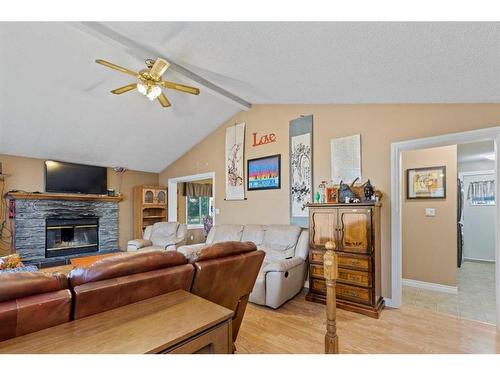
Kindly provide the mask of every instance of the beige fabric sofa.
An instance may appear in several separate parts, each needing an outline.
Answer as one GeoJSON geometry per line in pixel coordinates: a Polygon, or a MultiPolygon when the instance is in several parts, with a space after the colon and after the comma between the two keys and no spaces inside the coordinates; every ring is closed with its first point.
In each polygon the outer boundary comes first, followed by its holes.
{"type": "Polygon", "coordinates": [[[263,250],[266,255],[252,292],[248,301],[261,305],[277,308],[299,293],[303,288],[307,272],[308,242],[308,231],[297,226],[288,225],[216,225],[210,230],[205,243],[178,247],[177,251],[181,252],[188,257],[193,253],[206,246],[215,243],[229,241],[250,241],[255,243],[258,249],[263,250]]]}
{"type": "Polygon", "coordinates": [[[187,225],[174,222],[158,222],[151,226],[147,226],[144,231],[143,238],[129,241],[128,240],[127,251],[150,250],[176,250],[178,246],[185,245],[187,234],[187,225]]]}

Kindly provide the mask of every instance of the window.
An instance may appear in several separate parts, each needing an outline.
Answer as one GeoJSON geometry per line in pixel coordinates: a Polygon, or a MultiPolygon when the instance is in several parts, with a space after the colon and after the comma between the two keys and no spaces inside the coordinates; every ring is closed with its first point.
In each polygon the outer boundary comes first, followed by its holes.
{"type": "Polygon", "coordinates": [[[205,196],[203,197],[186,197],[186,210],[187,224],[189,228],[199,227],[203,227],[203,218],[208,216],[212,216],[213,204],[213,198],[205,196]]]}
{"type": "Polygon", "coordinates": [[[468,188],[467,197],[472,205],[495,205],[495,184],[494,180],[486,180],[484,181],[476,181],[470,182],[468,188]]]}

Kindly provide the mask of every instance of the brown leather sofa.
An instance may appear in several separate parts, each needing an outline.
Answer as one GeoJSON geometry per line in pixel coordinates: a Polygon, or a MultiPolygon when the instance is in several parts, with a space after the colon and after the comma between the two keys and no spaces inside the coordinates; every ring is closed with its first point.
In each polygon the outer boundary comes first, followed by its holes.
{"type": "Polygon", "coordinates": [[[266,253],[258,250],[252,242],[227,242],[215,244],[191,254],[189,260],[182,254],[177,252],[153,251],[120,254],[116,256],[104,258],[85,268],[73,269],[68,276],[21,272],[17,273],[0,275],[0,341],[115,308],[179,289],[183,289],[234,311],[232,328],[233,342],[235,341],[243,318],[249,296],[266,253]]]}
{"type": "Polygon", "coordinates": [[[86,316],[102,312],[179,289],[189,290],[193,281],[194,270],[183,255],[176,252],[154,251],[145,251],[140,253],[128,253],[103,259],[86,268],[78,268],[71,271],[68,277],[73,296],[73,310],[72,315],[73,319],[79,319],[86,316]]]}
{"type": "Polygon", "coordinates": [[[51,275],[35,272],[22,272],[20,273],[2,274],[0,282],[0,341],[6,340],[67,322],[70,320],[71,304],[72,299],[65,275],[57,274],[51,275]]]}
{"type": "Polygon", "coordinates": [[[246,308],[249,296],[252,291],[256,279],[265,256],[265,252],[258,250],[253,242],[247,242],[232,241],[228,242],[217,243],[190,255],[190,263],[194,264],[196,271],[190,292],[234,311],[232,327],[233,344],[236,340],[246,308]]]}

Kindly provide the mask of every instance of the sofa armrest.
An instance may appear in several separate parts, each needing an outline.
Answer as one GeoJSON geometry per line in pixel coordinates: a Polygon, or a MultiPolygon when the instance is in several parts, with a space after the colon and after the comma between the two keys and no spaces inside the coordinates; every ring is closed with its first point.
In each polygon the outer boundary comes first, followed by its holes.
{"type": "Polygon", "coordinates": [[[136,251],[140,249],[145,247],[152,246],[153,244],[150,240],[140,239],[136,239],[134,240],[128,241],[127,248],[128,251],[136,251]]]}
{"type": "Polygon", "coordinates": [[[308,258],[309,248],[309,231],[305,229],[303,229],[297,241],[295,249],[295,257],[299,257],[305,260],[309,259],[308,258]]]}
{"type": "Polygon", "coordinates": [[[199,251],[207,246],[204,242],[199,244],[194,244],[181,246],[177,248],[177,251],[183,254],[188,260],[195,256],[199,251]]]}
{"type": "Polygon", "coordinates": [[[262,271],[263,273],[272,272],[285,272],[304,263],[304,259],[303,259],[299,257],[291,257],[293,258],[282,259],[284,260],[275,261],[268,263],[263,267],[262,271]]]}

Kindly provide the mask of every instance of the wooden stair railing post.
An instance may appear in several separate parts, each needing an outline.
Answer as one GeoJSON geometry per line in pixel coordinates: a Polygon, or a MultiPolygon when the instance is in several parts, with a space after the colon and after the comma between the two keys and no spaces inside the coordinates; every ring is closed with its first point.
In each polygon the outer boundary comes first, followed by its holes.
{"type": "Polygon", "coordinates": [[[338,264],[337,255],[335,252],[336,246],[334,242],[328,241],[325,245],[326,251],[324,255],[324,274],[326,285],[327,294],[326,299],[327,330],[325,336],[325,354],[338,354],[339,350],[338,343],[338,337],[336,331],[336,280],[338,277],[338,264]]]}

